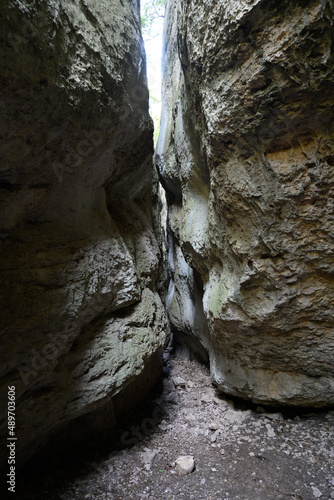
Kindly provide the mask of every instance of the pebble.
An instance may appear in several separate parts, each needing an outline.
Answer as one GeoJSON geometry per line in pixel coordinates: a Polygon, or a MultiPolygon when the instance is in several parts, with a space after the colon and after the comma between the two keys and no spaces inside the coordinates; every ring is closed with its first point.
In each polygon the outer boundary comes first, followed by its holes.
{"type": "Polygon", "coordinates": [[[245,419],[245,414],[242,412],[229,409],[224,414],[224,419],[225,419],[232,423],[242,423],[245,419]]]}
{"type": "Polygon", "coordinates": [[[225,408],[232,407],[233,407],[233,403],[231,401],[230,404],[226,401],[215,396],[214,395],[213,400],[214,402],[222,407],[227,407],[225,408]]]}
{"type": "Polygon", "coordinates": [[[168,427],[165,421],[162,421],[158,426],[158,428],[162,431],[166,431],[168,427]]]}
{"type": "Polygon", "coordinates": [[[315,498],[320,498],[322,495],[322,493],[317,487],[311,486],[313,494],[315,498]]]}
{"type": "Polygon", "coordinates": [[[269,425],[271,424],[267,424],[266,426],[267,430],[267,436],[270,437],[275,437],[275,433],[273,428],[269,425]]]}
{"type": "Polygon", "coordinates": [[[149,470],[152,464],[153,464],[154,460],[157,456],[158,455],[160,450],[144,448],[144,452],[139,453],[139,456],[144,464],[146,465],[149,470]]]}
{"type": "Polygon", "coordinates": [[[176,387],[178,386],[184,388],[186,387],[186,383],[184,379],[182,377],[176,376],[177,377],[173,377],[173,382],[176,387]]]}
{"type": "Polygon", "coordinates": [[[205,403],[210,403],[212,400],[212,398],[207,394],[202,394],[201,401],[205,403]]]}
{"type": "Polygon", "coordinates": [[[181,456],[176,459],[176,470],[179,474],[184,475],[190,474],[194,469],[195,468],[195,464],[194,457],[192,456],[181,456]]]}
{"type": "Polygon", "coordinates": [[[282,414],[278,413],[273,413],[269,414],[265,414],[266,418],[273,420],[281,420],[283,419],[282,414]]]}
{"type": "Polygon", "coordinates": [[[208,424],[208,428],[211,430],[217,430],[221,427],[220,426],[219,422],[211,422],[208,424]]]}
{"type": "Polygon", "coordinates": [[[213,443],[216,442],[217,439],[220,433],[220,431],[218,430],[210,437],[210,441],[213,443]]]}

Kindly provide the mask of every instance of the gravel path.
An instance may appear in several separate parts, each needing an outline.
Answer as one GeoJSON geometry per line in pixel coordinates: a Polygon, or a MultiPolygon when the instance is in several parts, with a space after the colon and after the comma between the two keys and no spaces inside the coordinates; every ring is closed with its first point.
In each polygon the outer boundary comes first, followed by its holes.
{"type": "Polygon", "coordinates": [[[277,500],[281,499],[310,500],[317,498],[325,500],[334,498],[334,411],[302,414],[272,411],[219,397],[211,383],[208,370],[197,362],[172,358],[169,363],[170,373],[163,381],[163,390],[131,415],[117,430],[117,439],[112,444],[107,442],[85,450],[78,450],[56,459],[35,463],[23,472],[18,487],[22,500],[55,499],[68,500],[77,499],[126,500],[130,499],[199,500],[277,500]],[[184,476],[175,470],[175,461],[181,456],[192,456],[196,465],[194,471],[184,476]]]}

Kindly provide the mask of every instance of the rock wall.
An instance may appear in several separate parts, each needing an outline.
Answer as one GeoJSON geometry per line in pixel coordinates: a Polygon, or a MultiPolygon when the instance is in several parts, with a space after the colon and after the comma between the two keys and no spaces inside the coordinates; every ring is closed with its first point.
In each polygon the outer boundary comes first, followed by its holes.
{"type": "Polygon", "coordinates": [[[157,285],[161,255],[153,224],[157,199],[157,179],[152,179],[153,127],[148,112],[146,65],[140,29],[139,4],[137,0],[99,0],[48,1],[6,0],[1,3],[1,69],[0,73],[1,153],[0,181],[1,209],[0,257],[1,337],[1,451],[6,454],[8,386],[15,386],[16,404],[17,460],[21,463],[43,446],[48,439],[72,423],[72,432],[76,433],[80,426],[86,437],[89,431],[112,427],[119,412],[145,395],[157,378],[160,368],[160,352],[166,341],[166,317],[157,290],[157,285]]]}
{"type": "Polygon", "coordinates": [[[156,159],[168,201],[169,276],[168,311],[174,333],[202,357],[209,356],[213,380],[221,391],[262,403],[310,406],[334,405],[334,244],[334,206],[333,202],[334,150],[333,2],[325,0],[298,0],[294,2],[271,0],[208,0],[169,0],[164,37],[163,115],[156,159]]]}

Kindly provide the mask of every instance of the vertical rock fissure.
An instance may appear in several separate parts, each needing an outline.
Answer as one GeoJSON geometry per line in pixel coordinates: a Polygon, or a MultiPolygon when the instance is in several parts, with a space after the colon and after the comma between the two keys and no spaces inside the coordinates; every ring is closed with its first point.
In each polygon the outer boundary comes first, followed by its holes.
{"type": "MultiPolygon", "coordinates": [[[[1,155],[0,190],[1,212],[0,241],[1,283],[1,401],[6,401],[7,387],[16,386],[17,426],[20,431],[17,453],[23,463],[54,435],[88,435],[113,426],[119,413],[146,396],[161,372],[161,354],[168,341],[169,323],[177,341],[187,345],[203,362],[209,360],[212,379],[221,391],[262,403],[325,407],[334,403],[333,308],[334,284],[333,184],[334,145],[333,4],[330,0],[267,1],[211,0],[168,0],[164,34],[163,105],[160,134],[154,158],[159,175],[153,167],[153,126],[148,110],[148,91],[138,1],[104,0],[98,2],[13,0],[1,2],[1,155]],[[159,180],[166,193],[166,207],[159,200],[159,180]],[[166,221],[164,237],[161,232],[161,216],[166,221]],[[164,258],[163,236],[167,244],[164,258]]],[[[0,417],[1,450],[6,451],[7,407],[2,405],[0,417]]]]}

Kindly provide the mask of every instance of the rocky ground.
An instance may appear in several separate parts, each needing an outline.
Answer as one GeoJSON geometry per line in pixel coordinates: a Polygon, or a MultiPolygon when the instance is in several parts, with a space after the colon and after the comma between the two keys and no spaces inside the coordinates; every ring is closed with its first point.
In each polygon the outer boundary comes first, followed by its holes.
{"type": "Polygon", "coordinates": [[[334,411],[301,413],[264,408],[226,399],[218,395],[211,384],[208,369],[195,361],[174,357],[169,360],[162,388],[117,428],[117,439],[112,442],[101,442],[84,450],[78,449],[52,459],[43,457],[18,473],[17,494],[24,500],[40,499],[83,500],[171,499],[198,500],[275,500],[284,499],[305,500],[334,498],[334,411]],[[176,470],[176,460],[183,455],[193,457],[196,468],[185,476],[176,470]]]}

